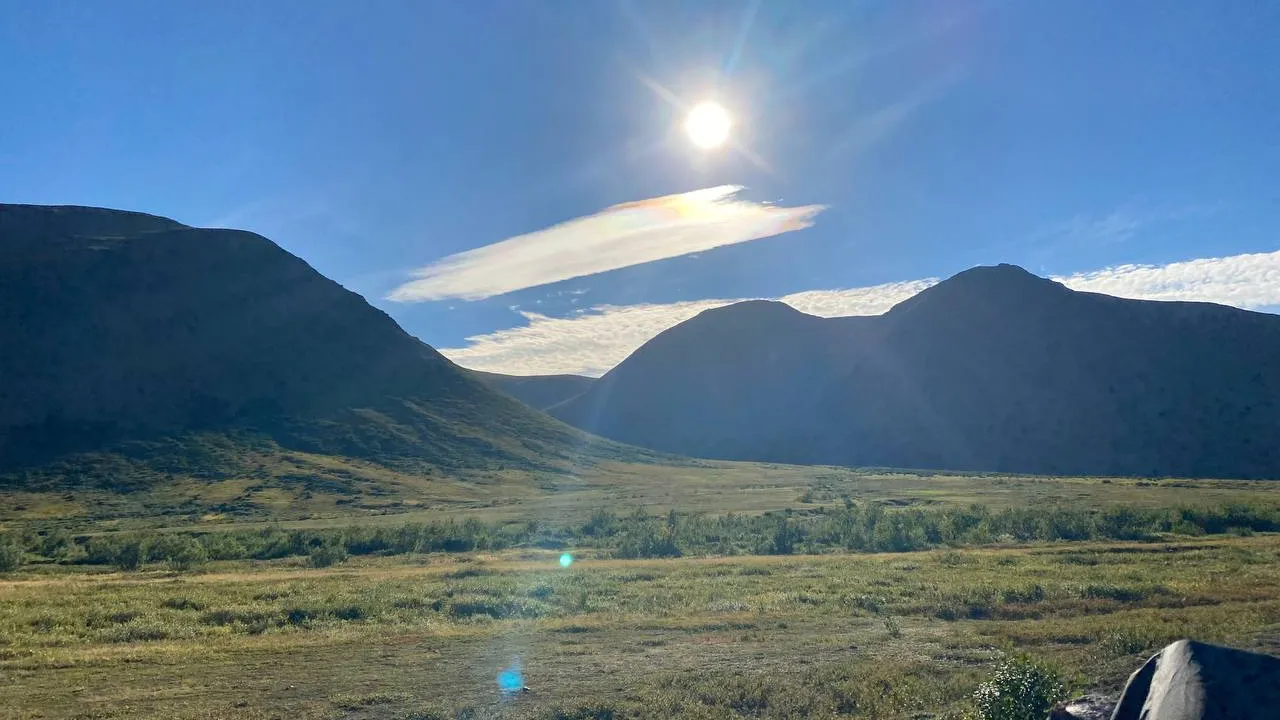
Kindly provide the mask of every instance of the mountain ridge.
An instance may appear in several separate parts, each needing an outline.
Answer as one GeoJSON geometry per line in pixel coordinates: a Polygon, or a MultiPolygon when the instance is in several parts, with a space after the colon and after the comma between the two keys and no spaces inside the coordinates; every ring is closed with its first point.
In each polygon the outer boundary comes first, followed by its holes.
{"type": "Polygon", "coordinates": [[[594,383],[595,378],[579,375],[567,374],[521,376],[471,370],[473,376],[490,386],[515,398],[535,409],[543,410],[566,401],[586,391],[594,383]]]}
{"type": "Polygon", "coordinates": [[[247,231],[192,228],[159,216],[74,206],[0,205],[0,333],[17,351],[0,356],[0,474],[38,467],[73,455],[212,430],[269,439],[280,446],[310,452],[452,467],[503,464],[546,469],[572,455],[610,454],[619,448],[585,436],[494,391],[400,328],[393,319],[262,236],[247,231]]]}
{"type": "Polygon", "coordinates": [[[773,312],[757,317],[761,305],[729,306],[704,313],[652,339],[580,396],[548,411],[587,431],[653,449],[715,459],[1055,474],[1280,477],[1280,407],[1280,317],[1211,304],[1138,301],[1076,291],[1012,265],[969,269],[898,304],[880,316],[827,319],[773,312]]]}

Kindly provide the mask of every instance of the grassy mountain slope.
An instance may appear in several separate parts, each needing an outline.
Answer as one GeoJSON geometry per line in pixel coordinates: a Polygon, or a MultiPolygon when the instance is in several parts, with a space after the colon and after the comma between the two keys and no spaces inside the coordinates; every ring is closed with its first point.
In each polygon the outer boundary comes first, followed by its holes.
{"type": "Polygon", "coordinates": [[[136,478],[192,472],[217,477],[237,472],[245,454],[295,452],[368,460],[408,468],[514,468],[553,470],[602,457],[628,456],[628,451],[591,439],[493,390],[399,328],[392,319],[261,236],[243,231],[194,229],[154,216],[91,208],[0,205],[0,335],[6,346],[0,364],[0,474],[10,484],[78,482],[86,475],[125,484],[136,478]]]}

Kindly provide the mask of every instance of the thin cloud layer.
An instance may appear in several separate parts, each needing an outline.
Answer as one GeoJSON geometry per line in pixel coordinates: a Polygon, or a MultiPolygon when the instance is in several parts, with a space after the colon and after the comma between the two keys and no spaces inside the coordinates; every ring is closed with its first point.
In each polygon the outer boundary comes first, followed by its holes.
{"type": "MultiPolygon", "coordinates": [[[[709,299],[674,303],[595,307],[568,318],[554,318],[524,311],[528,325],[467,338],[467,347],[440,349],[443,354],[463,366],[481,370],[521,375],[572,373],[599,377],[655,335],[708,309],[730,304],[739,300],[709,299]]],[[[1215,302],[1250,309],[1280,305],[1280,251],[1178,262],[1165,265],[1127,265],[1053,278],[1074,289],[1137,299],[1215,302]]],[[[826,317],[878,314],[937,282],[934,278],[859,288],[807,291],[778,298],[803,312],[826,317]]]]}
{"type": "Polygon", "coordinates": [[[894,305],[920,292],[938,282],[937,277],[919,280],[899,282],[859,288],[805,291],[784,296],[778,299],[805,313],[822,317],[838,317],[860,315],[875,315],[884,313],[894,305]]]}
{"type": "MultiPolygon", "coordinates": [[[[743,299],[707,299],[666,304],[642,304],[622,306],[598,306],[566,318],[554,318],[532,312],[521,312],[528,325],[467,338],[467,347],[440,349],[442,353],[458,364],[477,370],[524,375],[569,373],[596,376],[603,374],[657,334],[706,310],[739,302],[743,299]]],[[[807,291],[779,298],[803,312],[826,317],[879,314],[932,284],[936,280],[923,280],[852,289],[807,291]]]]}
{"type": "Polygon", "coordinates": [[[1125,265],[1055,279],[1073,289],[1137,299],[1173,301],[1197,301],[1210,302],[1250,309],[1280,304],[1280,251],[1269,253],[1257,253],[1215,258],[1206,258],[1161,265],[1125,265]]]}
{"type": "Polygon", "coordinates": [[[822,205],[783,207],[737,199],[741,186],[721,186],[621,204],[552,227],[444,258],[414,273],[415,279],[393,290],[387,298],[394,301],[413,302],[455,298],[477,300],[527,288],[783,234],[811,226],[822,205]]]}

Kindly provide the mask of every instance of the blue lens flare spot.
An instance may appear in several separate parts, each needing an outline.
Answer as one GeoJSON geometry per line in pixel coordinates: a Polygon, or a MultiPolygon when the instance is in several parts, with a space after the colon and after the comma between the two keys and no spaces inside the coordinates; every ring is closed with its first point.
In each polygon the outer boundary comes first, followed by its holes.
{"type": "Polygon", "coordinates": [[[566,568],[570,566],[574,561],[573,556],[569,553],[564,553],[559,557],[559,562],[561,566],[566,568]]]}
{"type": "Polygon", "coordinates": [[[520,692],[524,685],[521,671],[518,666],[512,666],[499,672],[497,676],[497,680],[500,691],[503,695],[520,692]]]}

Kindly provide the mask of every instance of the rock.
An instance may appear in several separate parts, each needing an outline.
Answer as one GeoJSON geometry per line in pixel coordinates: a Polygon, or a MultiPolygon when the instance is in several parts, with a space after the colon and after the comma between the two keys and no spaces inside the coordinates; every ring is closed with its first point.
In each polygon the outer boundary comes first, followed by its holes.
{"type": "Polygon", "coordinates": [[[1116,699],[1094,694],[1089,694],[1078,698],[1061,702],[1052,708],[1049,715],[1049,720],[1109,720],[1116,705],[1116,699]]]}

